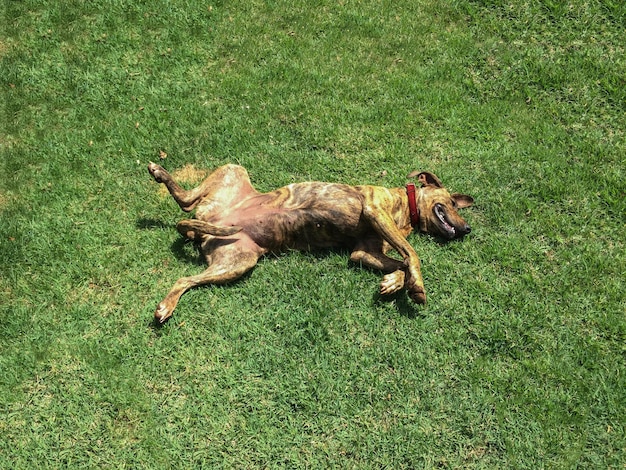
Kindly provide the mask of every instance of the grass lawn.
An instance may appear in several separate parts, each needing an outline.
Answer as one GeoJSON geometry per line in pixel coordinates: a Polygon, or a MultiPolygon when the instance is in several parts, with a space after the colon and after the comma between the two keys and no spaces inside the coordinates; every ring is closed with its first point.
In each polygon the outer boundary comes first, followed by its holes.
{"type": "Polygon", "coordinates": [[[622,0],[523,0],[275,1],[171,0],[139,1],[3,1],[0,12],[0,468],[47,468],[623,468],[626,464],[626,136],[626,11],[622,0]],[[349,267],[347,252],[292,253],[264,258],[250,275],[231,286],[201,288],[184,295],[171,320],[160,329],[152,325],[153,310],[177,278],[204,269],[193,246],[182,241],[173,226],[185,216],[146,172],[147,161],[156,160],[191,187],[207,170],[228,162],[244,164],[260,191],[305,179],[400,186],[412,170],[432,170],[450,190],[472,194],[477,205],[462,212],[474,230],[465,240],[444,244],[419,234],[409,237],[421,258],[429,304],[415,307],[401,294],[386,302],[377,296],[380,273],[349,267]]]}

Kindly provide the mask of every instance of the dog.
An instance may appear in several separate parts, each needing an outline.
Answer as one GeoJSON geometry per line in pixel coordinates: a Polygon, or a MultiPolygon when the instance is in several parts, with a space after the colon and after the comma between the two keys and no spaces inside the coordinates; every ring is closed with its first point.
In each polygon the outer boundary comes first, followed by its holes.
{"type": "Polygon", "coordinates": [[[196,188],[189,190],[182,189],[164,168],[151,162],[147,168],[156,182],[163,183],[184,212],[196,210],[194,219],[183,220],[176,225],[181,236],[198,243],[209,267],[201,274],[179,279],[155,310],[155,321],[162,324],[171,316],[181,296],[189,289],[206,284],[224,284],[234,281],[252,269],[264,254],[292,249],[303,250],[343,247],[351,250],[350,260],[354,263],[384,272],[379,291],[384,296],[405,289],[411,300],[418,304],[426,304],[426,297],[418,255],[406,239],[413,229],[449,240],[463,237],[472,230],[456,210],[473,205],[472,196],[447,192],[437,176],[428,172],[414,172],[407,176],[420,184],[408,183],[406,187],[390,188],[369,185],[353,186],[344,184],[315,182],[294,183],[267,193],[261,193],[254,189],[246,169],[238,165],[228,164],[215,170],[196,188]],[[391,258],[386,253],[393,247],[402,260],[391,258]]]}

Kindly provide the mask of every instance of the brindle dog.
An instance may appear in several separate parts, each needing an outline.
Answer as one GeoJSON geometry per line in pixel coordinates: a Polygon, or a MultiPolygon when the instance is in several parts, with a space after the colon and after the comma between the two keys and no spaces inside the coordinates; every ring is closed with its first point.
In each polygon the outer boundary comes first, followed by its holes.
{"type": "Polygon", "coordinates": [[[449,193],[436,176],[427,172],[413,172],[408,178],[417,178],[421,187],[409,183],[406,188],[388,188],[365,185],[361,186],[316,182],[295,183],[268,193],[260,193],[252,187],[247,171],[241,166],[229,164],[218,168],[197,187],[188,191],[180,187],[166,170],[152,162],[147,169],[158,183],[164,183],[183,211],[196,210],[195,218],[178,222],[177,229],[185,237],[198,243],[209,267],[201,274],[179,279],[155,310],[155,319],[162,324],[171,316],[181,296],[190,288],[207,284],[224,284],[235,280],[254,267],[263,254],[291,249],[307,250],[314,248],[345,247],[352,249],[350,261],[384,272],[380,292],[385,296],[405,288],[413,302],[424,305],[426,298],[418,256],[406,239],[414,227],[419,231],[448,239],[459,238],[470,232],[470,227],[456,210],[472,205],[473,199],[466,195],[449,193]],[[403,261],[386,256],[390,248],[396,249],[403,261]]]}

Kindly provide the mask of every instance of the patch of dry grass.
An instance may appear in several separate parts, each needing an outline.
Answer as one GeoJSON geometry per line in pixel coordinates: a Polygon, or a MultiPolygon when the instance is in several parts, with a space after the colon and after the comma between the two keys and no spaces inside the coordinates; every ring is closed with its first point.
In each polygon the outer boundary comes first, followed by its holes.
{"type": "MultiPolygon", "coordinates": [[[[174,179],[176,181],[182,185],[185,185],[190,187],[196,185],[205,179],[209,174],[211,170],[203,169],[199,169],[193,164],[186,164],[181,168],[175,169],[170,172],[174,179]]],[[[169,193],[165,185],[160,185],[158,190],[161,197],[169,196],[169,193]]]]}

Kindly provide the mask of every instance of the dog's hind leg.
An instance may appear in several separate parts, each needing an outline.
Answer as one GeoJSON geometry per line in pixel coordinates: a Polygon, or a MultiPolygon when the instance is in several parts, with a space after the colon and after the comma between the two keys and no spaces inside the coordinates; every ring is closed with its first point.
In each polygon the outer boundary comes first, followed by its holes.
{"type": "Polygon", "coordinates": [[[243,194],[247,194],[254,191],[250,183],[247,172],[243,167],[236,165],[225,165],[217,169],[212,173],[198,186],[190,190],[183,189],[164,168],[154,163],[150,163],[148,169],[156,182],[165,184],[172,196],[184,212],[191,212],[203,199],[203,211],[206,215],[211,212],[219,212],[243,194]]]}
{"type": "Polygon", "coordinates": [[[170,174],[161,166],[151,162],[147,168],[157,183],[161,183],[165,184],[170,193],[183,211],[188,212],[192,210],[196,206],[200,199],[205,195],[202,186],[200,186],[191,190],[186,190],[179,186],[170,174]]]}
{"type": "Polygon", "coordinates": [[[205,271],[198,275],[180,278],[165,297],[159,304],[154,314],[156,322],[163,323],[171,316],[182,295],[190,289],[207,284],[223,284],[235,281],[255,266],[260,256],[257,252],[239,247],[237,241],[219,240],[227,244],[216,250],[207,258],[211,263],[205,271]]]}

